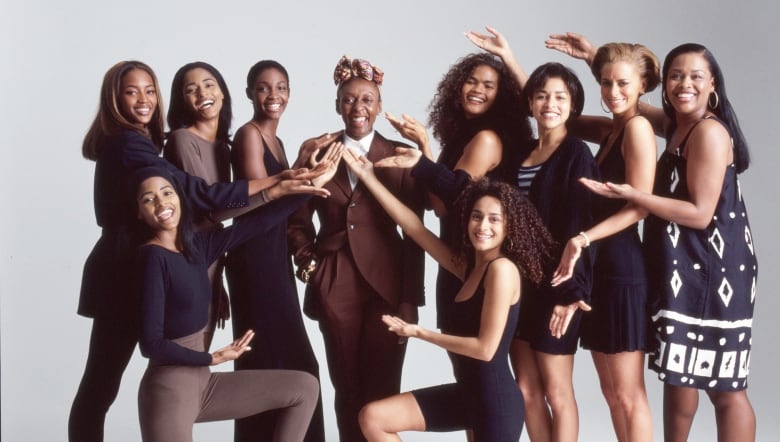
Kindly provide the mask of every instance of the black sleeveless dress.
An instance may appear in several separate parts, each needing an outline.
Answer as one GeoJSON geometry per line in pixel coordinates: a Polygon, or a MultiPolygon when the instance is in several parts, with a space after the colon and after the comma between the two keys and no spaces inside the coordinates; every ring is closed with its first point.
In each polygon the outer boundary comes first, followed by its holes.
{"type": "MultiPolygon", "coordinates": [[[[637,222],[621,231],[600,241],[593,271],[593,289],[591,295],[591,303],[592,311],[582,317],[581,344],[583,348],[605,353],[645,350],[647,346],[649,326],[649,316],[647,308],[647,279],[645,261],[639,236],[637,222]]],[[[599,166],[602,180],[614,183],[626,183],[625,162],[621,150],[624,134],[622,129],[620,134],[611,146],[603,144],[595,158],[600,158],[606,149],[606,154],[599,166]]],[[[602,198],[594,208],[596,212],[594,218],[601,221],[618,212],[626,205],[624,200],[602,198]]]]}
{"type": "MultiPolygon", "coordinates": [[[[319,367],[304,325],[299,298],[295,284],[287,239],[287,223],[284,222],[244,243],[229,253],[226,262],[226,274],[230,295],[233,331],[235,337],[239,337],[249,328],[255,332],[251,350],[233,363],[237,370],[252,369],[291,369],[305,371],[319,378],[319,367]]],[[[238,421],[236,428],[236,440],[270,440],[273,434],[277,412],[272,411],[238,421]]],[[[306,441],[323,440],[324,428],[321,401],[311,421],[306,441]]],[[[277,174],[286,168],[275,159],[264,140],[263,162],[269,176],[277,174]]],[[[234,177],[243,179],[242,174],[233,157],[234,177]]]]}
{"type": "MultiPolygon", "coordinates": [[[[436,386],[412,391],[425,419],[426,431],[446,432],[472,428],[476,442],[515,442],[519,440],[524,423],[524,400],[510,369],[508,361],[508,352],[516,328],[520,304],[519,300],[510,308],[500,343],[491,361],[487,362],[449,352],[450,357],[453,362],[456,383],[436,386]]],[[[455,303],[452,293],[447,311],[449,316],[442,327],[443,333],[459,336],[475,336],[479,333],[484,296],[484,288],[481,281],[479,287],[469,299],[455,303]]]]}

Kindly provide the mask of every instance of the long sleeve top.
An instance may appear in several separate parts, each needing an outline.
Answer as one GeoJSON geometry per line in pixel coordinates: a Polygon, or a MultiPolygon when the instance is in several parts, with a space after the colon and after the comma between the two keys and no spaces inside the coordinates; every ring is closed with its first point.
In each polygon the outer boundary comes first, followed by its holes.
{"type": "Polygon", "coordinates": [[[195,233],[194,257],[189,261],[184,254],[166,249],[156,245],[145,245],[140,247],[137,258],[137,278],[140,303],[141,328],[139,341],[142,354],[158,363],[174,365],[209,365],[212,359],[210,353],[191,350],[174,343],[174,339],[192,334],[205,326],[208,320],[208,310],[212,297],[207,272],[208,266],[221,255],[254,236],[265,232],[280,223],[285,222],[288,216],[306,200],[309,196],[289,196],[260,207],[227,229],[195,233]]]}

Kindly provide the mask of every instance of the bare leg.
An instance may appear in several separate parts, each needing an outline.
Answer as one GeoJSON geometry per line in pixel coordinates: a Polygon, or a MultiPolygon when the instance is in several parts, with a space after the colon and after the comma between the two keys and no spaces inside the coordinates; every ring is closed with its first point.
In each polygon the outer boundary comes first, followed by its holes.
{"type": "Polygon", "coordinates": [[[531,348],[529,342],[515,338],[510,349],[510,357],[517,381],[525,402],[525,421],[529,439],[533,442],[548,442],[552,440],[552,418],[544,394],[541,378],[536,360],[536,354],[531,348]]]}
{"type": "Polygon", "coordinates": [[[679,387],[667,384],[664,384],[664,396],[663,400],[664,418],[664,438],[665,442],[687,442],[690,430],[698,405],[698,400],[699,390],[689,387],[679,387]]]}
{"type": "Polygon", "coordinates": [[[545,392],[552,411],[552,441],[557,442],[576,442],[578,435],[578,413],[572,380],[574,355],[555,355],[536,351],[537,360],[545,392]]]}
{"type": "MultiPolygon", "coordinates": [[[[609,380],[607,381],[612,387],[612,393],[619,415],[623,419],[620,424],[615,423],[616,432],[619,426],[623,428],[622,439],[618,436],[618,440],[633,441],[652,441],[652,419],[644,383],[644,352],[640,351],[606,354],[593,352],[594,361],[598,359],[603,360],[609,380]]],[[[602,377],[601,369],[598,376],[602,377]]]]}
{"type": "Polygon", "coordinates": [[[739,442],[743,441],[747,442],[751,442],[755,440],[756,427],[756,418],[751,404],[747,397],[746,390],[732,392],[707,392],[709,397],[715,408],[718,437],[718,442],[739,442]]]}
{"type": "Polygon", "coordinates": [[[401,441],[397,433],[401,431],[425,431],[425,421],[415,397],[410,393],[404,393],[372,402],[363,407],[359,414],[359,420],[361,431],[369,442],[382,441],[401,441]]]}
{"type": "Polygon", "coordinates": [[[599,352],[592,351],[591,354],[595,368],[598,374],[602,393],[607,403],[616,437],[618,442],[627,442],[628,438],[626,424],[626,418],[618,401],[614,386],[609,372],[609,368],[604,354],[599,352]]]}

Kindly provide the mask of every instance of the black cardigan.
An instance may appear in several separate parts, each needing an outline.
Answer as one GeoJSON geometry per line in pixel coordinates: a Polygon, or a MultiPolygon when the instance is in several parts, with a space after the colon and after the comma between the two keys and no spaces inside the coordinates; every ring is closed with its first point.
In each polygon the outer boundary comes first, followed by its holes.
{"type": "MultiPolygon", "coordinates": [[[[580,140],[568,135],[535,176],[529,192],[529,198],[536,208],[542,220],[561,249],[555,256],[559,256],[565,243],[572,237],[594,225],[594,196],[577,180],[581,177],[599,178],[598,167],[588,146],[580,140]]],[[[453,171],[442,165],[423,157],[412,170],[412,176],[429,186],[430,190],[450,207],[470,180],[470,176],[464,171],[460,170],[453,171]]],[[[589,301],[592,284],[592,272],[595,255],[595,245],[584,250],[575,267],[573,277],[557,287],[552,287],[546,284],[544,290],[549,293],[556,304],[565,305],[581,300],[589,301]]],[[[508,164],[506,169],[516,171],[528,155],[529,149],[526,153],[507,160],[514,164],[508,164]]]]}

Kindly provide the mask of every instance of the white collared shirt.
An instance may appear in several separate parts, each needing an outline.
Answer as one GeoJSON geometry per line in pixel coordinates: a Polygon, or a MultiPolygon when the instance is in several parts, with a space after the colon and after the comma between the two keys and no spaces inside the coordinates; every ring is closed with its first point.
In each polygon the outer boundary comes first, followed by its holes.
{"type": "MultiPolygon", "coordinates": [[[[344,133],[344,145],[360,156],[367,156],[369,150],[375,134],[373,130],[371,132],[360,140],[355,140],[344,133]]],[[[357,184],[358,180],[357,176],[355,176],[351,169],[347,168],[348,176],[352,190],[354,190],[357,184]]]]}

